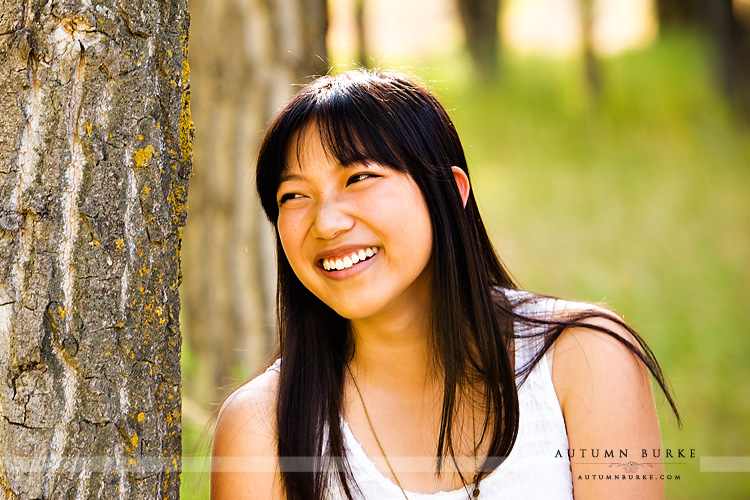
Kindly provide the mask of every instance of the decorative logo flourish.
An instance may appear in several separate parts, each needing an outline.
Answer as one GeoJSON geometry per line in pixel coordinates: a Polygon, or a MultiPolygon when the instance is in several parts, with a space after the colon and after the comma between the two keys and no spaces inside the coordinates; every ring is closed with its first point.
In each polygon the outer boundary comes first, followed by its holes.
{"type": "Polygon", "coordinates": [[[609,463],[609,468],[616,467],[621,467],[627,473],[631,473],[636,472],[642,467],[647,467],[651,468],[654,466],[650,463],[640,463],[632,461],[621,463],[609,463]]]}
{"type": "Polygon", "coordinates": [[[578,462],[579,464],[590,465],[608,465],[609,468],[622,468],[625,473],[633,473],[638,472],[640,468],[644,467],[653,468],[653,465],[665,465],[661,462],[641,462],[629,461],[627,462],[601,462],[597,463],[585,462],[578,462]]]}

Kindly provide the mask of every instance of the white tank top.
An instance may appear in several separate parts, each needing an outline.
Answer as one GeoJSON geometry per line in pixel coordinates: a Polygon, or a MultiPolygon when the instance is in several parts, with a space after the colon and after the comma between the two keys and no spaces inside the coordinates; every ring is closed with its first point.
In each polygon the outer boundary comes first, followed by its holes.
{"type": "MultiPolygon", "coordinates": [[[[573,492],[571,470],[567,452],[568,442],[565,424],[551,376],[552,349],[550,349],[529,374],[525,381],[517,380],[520,414],[517,440],[509,456],[499,467],[484,478],[479,485],[481,500],[573,500],[573,492]]],[[[342,428],[348,462],[362,495],[354,498],[365,500],[403,500],[404,496],[400,488],[380,471],[365,453],[346,422],[342,420],[342,428]]],[[[521,336],[516,338],[516,370],[522,368],[543,346],[543,336],[527,337],[522,336],[542,332],[546,326],[523,327],[516,323],[515,328],[516,334],[521,336]]],[[[557,300],[545,298],[535,298],[518,306],[515,310],[523,315],[549,318],[557,300]]],[[[471,488],[463,489],[426,494],[406,490],[409,500],[471,500],[471,488]]],[[[534,296],[527,292],[503,290],[512,304],[534,296]]],[[[342,500],[346,498],[335,480],[326,498],[330,500],[342,500]]]]}
{"type": "MultiPolygon", "coordinates": [[[[572,476],[567,452],[568,442],[564,419],[551,377],[552,348],[550,348],[524,380],[517,376],[520,416],[517,440],[508,458],[480,482],[481,500],[573,500],[572,476]]],[[[403,500],[404,496],[400,488],[380,471],[365,453],[346,422],[342,419],[342,429],[348,462],[361,494],[354,493],[357,500],[403,500]]],[[[544,336],[530,336],[544,332],[545,325],[526,326],[516,323],[515,355],[516,371],[520,370],[542,348],[544,336]]],[[[556,299],[535,296],[525,291],[502,290],[521,315],[549,319],[555,306],[556,299]]],[[[457,490],[432,493],[406,492],[409,500],[471,500],[471,488],[457,490]]],[[[334,474],[327,496],[327,500],[346,500],[345,496],[334,474]]],[[[277,360],[269,369],[279,370],[281,360],[277,360]]]]}

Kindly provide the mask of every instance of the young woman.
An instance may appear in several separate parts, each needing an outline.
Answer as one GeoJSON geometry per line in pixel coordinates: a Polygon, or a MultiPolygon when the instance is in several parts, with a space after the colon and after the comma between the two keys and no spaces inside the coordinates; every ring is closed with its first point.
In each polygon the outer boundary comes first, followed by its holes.
{"type": "Polygon", "coordinates": [[[655,358],[638,336],[613,313],[597,306],[563,301],[518,290],[497,256],[478,212],[461,143],[447,112],[425,88],[402,75],[359,70],[319,79],[302,89],[281,112],[267,132],[258,158],[257,185],[262,205],[277,234],[279,342],[274,364],[235,392],[222,407],[215,432],[211,484],[211,499],[410,499],[663,499],[663,464],[639,459],[642,449],[659,449],[661,442],[649,371],[675,409],[655,358]]]}

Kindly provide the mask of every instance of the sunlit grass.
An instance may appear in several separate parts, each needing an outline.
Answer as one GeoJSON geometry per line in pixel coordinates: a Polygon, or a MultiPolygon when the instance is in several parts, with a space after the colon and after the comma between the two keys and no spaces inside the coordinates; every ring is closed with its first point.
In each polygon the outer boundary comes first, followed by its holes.
{"type": "Polygon", "coordinates": [[[210,455],[211,439],[215,415],[203,408],[196,408],[195,394],[186,394],[185,392],[196,388],[198,384],[192,383],[193,374],[198,372],[198,362],[197,353],[188,345],[183,345],[182,354],[183,406],[182,430],[183,428],[182,451],[183,461],[181,479],[181,493],[180,498],[184,500],[199,500],[208,499],[209,493],[210,455]]]}
{"type": "MultiPolygon", "coordinates": [[[[651,345],[671,381],[685,420],[684,430],[677,429],[665,403],[659,404],[665,448],[695,448],[698,456],[750,456],[750,339],[746,317],[750,302],[750,131],[738,128],[727,105],[714,90],[708,49],[698,37],[675,33],[648,50],[603,61],[603,94],[598,102],[589,97],[578,60],[535,60],[505,57],[501,82],[491,87],[474,82],[464,55],[407,64],[427,81],[450,109],[467,150],[475,190],[486,222],[500,252],[521,285],[532,290],[577,299],[607,302],[630,319],[651,345]]],[[[697,459],[667,468],[682,479],[667,483],[667,498],[694,500],[707,498],[745,499],[750,488],[750,473],[700,473],[697,459]]],[[[197,483],[193,474],[183,473],[183,499],[205,498],[206,477],[197,483]]],[[[184,439],[186,455],[201,432],[187,425],[184,439]]]]}

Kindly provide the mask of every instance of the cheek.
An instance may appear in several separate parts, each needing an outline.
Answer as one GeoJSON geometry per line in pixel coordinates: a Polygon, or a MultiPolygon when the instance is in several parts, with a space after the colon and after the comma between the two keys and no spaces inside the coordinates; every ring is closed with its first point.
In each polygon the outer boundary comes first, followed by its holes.
{"type": "Polygon", "coordinates": [[[287,242],[289,238],[289,226],[286,220],[281,215],[277,221],[277,233],[282,245],[286,251],[287,246],[287,242]]]}
{"type": "Polygon", "coordinates": [[[431,219],[427,206],[419,191],[408,191],[402,202],[397,204],[392,203],[390,207],[392,221],[400,221],[399,227],[400,239],[410,250],[412,257],[421,261],[429,258],[432,254],[433,234],[431,219]]]}
{"type": "Polygon", "coordinates": [[[299,254],[301,248],[300,233],[300,227],[298,223],[293,217],[285,216],[280,216],[277,222],[277,231],[284,251],[287,256],[287,258],[293,265],[295,257],[299,254]]]}
{"type": "Polygon", "coordinates": [[[431,217],[424,201],[420,197],[421,209],[417,217],[418,221],[416,223],[420,228],[419,241],[422,253],[421,257],[426,262],[431,258],[433,251],[433,237],[434,239],[431,217]]]}
{"type": "Polygon", "coordinates": [[[425,217],[420,217],[415,223],[418,227],[418,231],[415,227],[416,238],[415,245],[415,252],[418,247],[421,254],[420,257],[424,260],[429,260],[432,254],[433,240],[433,232],[430,218],[425,213],[425,217]]]}

